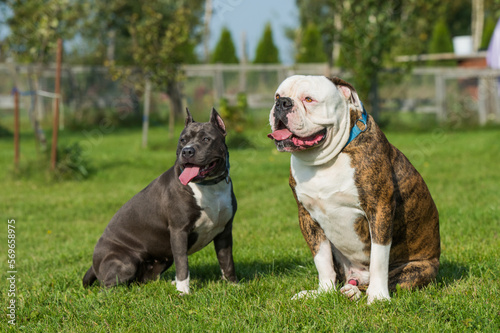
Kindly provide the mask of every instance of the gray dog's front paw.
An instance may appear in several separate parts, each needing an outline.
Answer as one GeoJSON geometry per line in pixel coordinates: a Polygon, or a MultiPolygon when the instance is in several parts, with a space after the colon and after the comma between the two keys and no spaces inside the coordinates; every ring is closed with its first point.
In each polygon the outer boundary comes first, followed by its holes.
{"type": "Polygon", "coordinates": [[[182,296],[186,295],[190,293],[189,280],[189,276],[188,278],[182,281],[178,281],[177,279],[173,281],[172,282],[173,286],[175,284],[177,291],[179,291],[181,293],[178,295],[182,296]]]}

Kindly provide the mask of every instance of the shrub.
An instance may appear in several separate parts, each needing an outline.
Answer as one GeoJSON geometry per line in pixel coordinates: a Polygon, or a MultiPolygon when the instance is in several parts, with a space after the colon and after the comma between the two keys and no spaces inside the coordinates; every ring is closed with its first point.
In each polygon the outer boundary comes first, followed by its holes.
{"type": "Polygon", "coordinates": [[[244,133],[246,122],[246,115],[248,106],[246,93],[237,93],[236,105],[230,105],[228,100],[225,98],[221,98],[219,105],[219,112],[224,121],[229,132],[227,142],[228,147],[232,149],[241,149],[254,147],[251,142],[244,133]]]}
{"type": "Polygon", "coordinates": [[[72,144],[60,147],[57,154],[57,159],[56,170],[54,176],[59,180],[82,180],[88,178],[92,170],[90,166],[89,160],[84,156],[83,149],[78,142],[72,144]]]}
{"type": "Polygon", "coordinates": [[[0,138],[2,137],[4,138],[13,137],[13,133],[7,128],[3,126],[0,123],[0,138]]]}
{"type": "Polygon", "coordinates": [[[227,98],[221,98],[219,104],[219,112],[221,116],[224,120],[228,128],[232,129],[236,132],[239,133],[243,132],[244,128],[245,120],[246,122],[245,116],[248,107],[246,93],[238,93],[237,96],[236,105],[230,105],[227,98]]]}

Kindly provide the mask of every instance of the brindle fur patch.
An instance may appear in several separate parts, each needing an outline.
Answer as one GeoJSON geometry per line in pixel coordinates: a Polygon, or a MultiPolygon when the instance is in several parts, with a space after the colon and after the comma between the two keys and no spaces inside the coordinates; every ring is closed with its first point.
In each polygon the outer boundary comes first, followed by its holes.
{"type": "MultiPolygon", "coordinates": [[[[360,202],[367,216],[372,241],[377,244],[386,245],[392,242],[390,254],[390,268],[389,281],[390,289],[394,289],[398,283],[404,288],[411,288],[426,285],[436,277],[439,265],[440,249],[439,221],[438,212],[427,186],[419,173],[401,152],[390,143],[374,121],[372,117],[368,116],[367,129],[342,150],[351,157],[351,165],[355,170],[355,183],[358,189],[360,202]]],[[[353,110],[351,114],[351,119],[359,119],[359,114],[353,110]]],[[[359,237],[364,241],[367,239],[359,237]]]]}
{"type": "MultiPolygon", "coordinates": [[[[370,257],[371,243],[370,229],[368,223],[367,219],[363,217],[359,217],[354,224],[354,229],[360,240],[365,245],[363,251],[368,258],[370,257]]],[[[361,264],[368,266],[369,266],[369,262],[364,262],[361,264]]]]}
{"type": "Polygon", "coordinates": [[[319,250],[320,244],[327,239],[322,229],[318,223],[313,219],[309,213],[298,199],[295,191],[296,183],[290,171],[289,184],[292,190],[293,194],[298,206],[299,223],[303,236],[307,243],[314,258],[319,250]]]}

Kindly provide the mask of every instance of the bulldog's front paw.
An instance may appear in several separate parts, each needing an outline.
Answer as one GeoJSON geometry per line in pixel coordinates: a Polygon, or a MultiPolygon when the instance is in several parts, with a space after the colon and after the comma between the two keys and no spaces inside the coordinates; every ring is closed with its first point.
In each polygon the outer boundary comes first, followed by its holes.
{"type": "Polygon", "coordinates": [[[350,284],[346,284],[345,286],[340,289],[341,294],[342,294],[346,297],[352,301],[356,301],[360,299],[361,297],[361,292],[357,286],[350,284]]]}
{"type": "Polygon", "coordinates": [[[389,301],[390,299],[389,293],[387,289],[381,288],[374,288],[370,285],[367,290],[366,293],[368,297],[367,303],[370,304],[374,302],[375,301],[389,301]]]}
{"type": "Polygon", "coordinates": [[[304,290],[294,295],[291,299],[291,300],[306,299],[313,299],[317,297],[319,293],[317,290],[304,290]]]}

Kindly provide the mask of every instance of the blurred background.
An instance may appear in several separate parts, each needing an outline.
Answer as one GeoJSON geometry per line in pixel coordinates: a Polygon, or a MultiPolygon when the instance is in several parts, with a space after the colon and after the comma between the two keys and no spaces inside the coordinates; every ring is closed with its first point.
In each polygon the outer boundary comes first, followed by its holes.
{"type": "Polygon", "coordinates": [[[272,105],[274,92],[282,79],[294,74],[337,75],[354,84],[368,110],[382,126],[398,130],[423,130],[436,126],[453,127],[486,126],[500,122],[499,80],[500,54],[500,0],[461,0],[446,2],[435,0],[345,1],[301,0],[246,1],[240,0],[153,0],[145,2],[118,0],[62,0],[0,1],[0,74],[0,135],[11,136],[15,106],[14,92],[18,91],[21,128],[33,131],[42,148],[47,145],[46,131],[50,131],[56,102],[59,114],[59,130],[81,130],[98,126],[104,121],[111,126],[165,126],[172,137],[176,123],[182,123],[186,106],[196,115],[207,114],[214,105],[236,132],[243,132],[247,121],[258,119],[264,121],[272,105]],[[55,93],[57,42],[62,39],[62,64],[60,78],[60,93],[55,93]]]}

